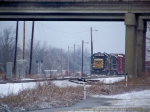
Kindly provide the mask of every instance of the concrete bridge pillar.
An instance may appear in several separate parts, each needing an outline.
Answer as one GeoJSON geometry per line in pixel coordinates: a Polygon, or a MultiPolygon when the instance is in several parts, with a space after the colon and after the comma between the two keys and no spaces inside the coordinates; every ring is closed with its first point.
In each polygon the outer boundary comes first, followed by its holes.
{"type": "Polygon", "coordinates": [[[143,64],[144,62],[142,61],[145,61],[145,57],[144,53],[145,55],[144,46],[144,39],[145,41],[143,33],[144,29],[144,24],[143,19],[139,18],[138,20],[137,35],[137,48],[136,46],[137,50],[137,77],[143,74],[141,73],[145,71],[144,70],[143,67],[144,69],[143,64]]]}
{"type": "Polygon", "coordinates": [[[135,14],[133,13],[126,13],[125,16],[126,34],[125,32],[125,73],[129,74],[128,75],[129,80],[130,79],[134,78],[132,77],[135,76],[136,73],[135,72],[136,67],[135,64],[136,66],[135,55],[136,57],[135,52],[136,54],[135,50],[136,40],[135,35],[136,37],[135,33],[136,34],[135,32],[136,24],[135,14]]]}
{"type": "Polygon", "coordinates": [[[142,21],[144,22],[144,26],[143,35],[143,53],[142,58],[143,56],[143,59],[142,63],[143,61],[142,68],[143,72],[145,72],[145,64],[146,56],[145,58],[146,52],[146,39],[147,25],[147,21],[146,20],[142,21]]]}

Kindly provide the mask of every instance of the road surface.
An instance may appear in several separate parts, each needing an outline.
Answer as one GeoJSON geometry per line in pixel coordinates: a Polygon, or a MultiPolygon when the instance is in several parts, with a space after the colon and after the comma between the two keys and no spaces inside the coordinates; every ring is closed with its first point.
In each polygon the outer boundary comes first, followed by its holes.
{"type": "Polygon", "coordinates": [[[111,104],[106,101],[116,100],[117,99],[109,98],[95,98],[91,97],[91,98],[86,99],[88,100],[83,100],[79,102],[78,102],[72,106],[68,107],[58,108],[45,109],[41,110],[29,111],[30,112],[44,112],[59,111],[68,111],[82,109],[90,108],[100,106],[110,106],[111,104]]]}

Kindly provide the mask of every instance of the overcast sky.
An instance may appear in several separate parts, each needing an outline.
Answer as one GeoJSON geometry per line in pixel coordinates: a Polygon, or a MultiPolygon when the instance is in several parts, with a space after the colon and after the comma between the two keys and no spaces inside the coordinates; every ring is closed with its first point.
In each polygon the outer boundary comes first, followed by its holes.
{"type": "MultiPolygon", "coordinates": [[[[82,40],[83,40],[89,44],[85,43],[84,46],[85,47],[89,49],[90,52],[90,46],[91,48],[90,40],[91,34],[90,30],[91,26],[93,30],[92,32],[93,40],[94,47],[93,45],[93,53],[98,52],[117,53],[125,53],[125,27],[124,22],[79,22],[75,21],[77,22],[53,21],[35,21],[34,38],[34,40],[38,41],[39,40],[42,42],[46,41],[48,45],[50,45],[54,47],[62,48],[66,50],[67,50],[69,45],[71,51],[73,48],[74,44],[79,45],[80,48],[82,45],[82,40]],[[94,30],[98,30],[99,31],[94,31],[94,30]]],[[[6,28],[12,27],[15,31],[16,27],[16,21],[0,21],[0,31],[1,31],[6,28]]],[[[29,42],[29,39],[31,39],[32,23],[31,21],[26,21],[26,42],[29,42]]],[[[23,22],[19,20],[19,31],[18,40],[20,45],[22,45],[23,33],[23,22]]]]}

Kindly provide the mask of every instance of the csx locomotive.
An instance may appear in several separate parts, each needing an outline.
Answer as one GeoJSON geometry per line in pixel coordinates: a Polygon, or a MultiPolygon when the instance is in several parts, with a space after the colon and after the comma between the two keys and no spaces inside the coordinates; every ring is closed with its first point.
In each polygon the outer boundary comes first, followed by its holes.
{"type": "Polygon", "coordinates": [[[94,53],[91,57],[91,74],[124,74],[125,70],[125,55],[123,54],[110,54],[98,52],[99,53],[94,53]]]}

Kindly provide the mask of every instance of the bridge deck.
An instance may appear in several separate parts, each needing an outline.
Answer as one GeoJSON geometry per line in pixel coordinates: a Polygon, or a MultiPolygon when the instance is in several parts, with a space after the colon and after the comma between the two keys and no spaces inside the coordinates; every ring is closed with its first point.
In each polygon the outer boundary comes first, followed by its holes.
{"type": "Polygon", "coordinates": [[[150,17],[150,0],[30,0],[3,0],[5,1],[0,1],[0,20],[46,20],[51,21],[55,20],[55,21],[59,20],[68,21],[83,21],[81,20],[88,21],[124,21],[124,17],[125,13],[130,12],[138,14],[139,16],[143,16],[147,19],[149,19],[150,17]]]}
{"type": "Polygon", "coordinates": [[[2,0],[5,1],[9,1],[13,2],[16,1],[14,2],[19,1],[24,2],[22,1],[28,2],[26,1],[33,2],[137,2],[150,1],[150,0],[2,0]]]}

